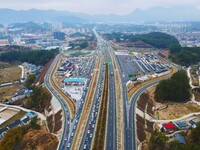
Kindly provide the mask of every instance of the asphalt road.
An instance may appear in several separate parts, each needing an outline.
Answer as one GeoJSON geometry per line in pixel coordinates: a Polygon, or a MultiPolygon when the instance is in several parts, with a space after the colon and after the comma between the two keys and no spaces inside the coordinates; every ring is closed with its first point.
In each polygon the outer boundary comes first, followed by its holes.
{"type": "Polygon", "coordinates": [[[64,119],[63,122],[63,129],[61,138],[60,142],[59,147],[58,149],[62,150],[66,150],[67,148],[67,144],[66,144],[68,137],[70,126],[66,123],[69,121],[71,121],[69,111],[67,105],[60,95],[57,92],[53,87],[50,82],[50,76],[53,70],[53,69],[57,62],[59,58],[59,55],[57,55],[54,60],[49,69],[45,77],[45,78],[44,82],[47,88],[56,98],[60,103],[62,107],[63,115],[64,115],[63,118],[64,119]]]}
{"type": "Polygon", "coordinates": [[[108,115],[107,132],[107,138],[106,149],[109,150],[115,150],[116,148],[116,133],[117,135],[116,128],[116,95],[115,86],[114,69],[111,57],[109,52],[110,50],[109,46],[108,46],[104,48],[106,48],[106,52],[108,57],[109,71],[109,104],[108,115]]]}

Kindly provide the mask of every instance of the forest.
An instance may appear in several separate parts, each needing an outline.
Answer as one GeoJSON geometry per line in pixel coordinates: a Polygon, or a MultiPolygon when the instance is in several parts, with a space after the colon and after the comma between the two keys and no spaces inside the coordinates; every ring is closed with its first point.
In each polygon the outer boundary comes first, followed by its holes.
{"type": "Polygon", "coordinates": [[[170,53],[171,51],[170,57],[172,60],[172,61],[181,65],[189,66],[193,64],[195,64],[199,62],[200,62],[200,47],[182,47],[179,45],[171,45],[170,48],[170,53]]]}
{"type": "Polygon", "coordinates": [[[41,50],[25,51],[11,51],[3,53],[0,54],[0,61],[5,62],[15,62],[13,61],[26,62],[31,63],[37,65],[42,65],[42,66],[44,65],[58,53],[58,49],[53,49],[48,51],[46,50],[41,50]]]}
{"type": "Polygon", "coordinates": [[[189,80],[185,71],[182,70],[174,74],[173,75],[170,79],[161,81],[157,86],[155,92],[155,97],[157,101],[168,102],[166,101],[181,102],[185,102],[189,100],[191,96],[191,88],[189,84],[189,80]]]}
{"type": "Polygon", "coordinates": [[[131,34],[115,33],[116,32],[109,34],[104,34],[104,38],[105,37],[109,40],[116,40],[116,42],[133,42],[142,41],[156,48],[168,48],[172,45],[179,44],[179,42],[175,37],[165,33],[157,32],[153,32],[146,34],[139,34],[135,35],[131,34]]]}

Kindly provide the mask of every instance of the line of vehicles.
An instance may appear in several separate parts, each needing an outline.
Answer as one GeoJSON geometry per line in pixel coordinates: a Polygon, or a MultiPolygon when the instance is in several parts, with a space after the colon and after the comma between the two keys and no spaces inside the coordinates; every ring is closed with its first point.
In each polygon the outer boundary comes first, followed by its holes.
{"type": "MultiPolygon", "coordinates": [[[[90,149],[92,145],[92,141],[95,133],[94,134],[97,121],[98,114],[100,105],[101,98],[103,85],[104,77],[105,65],[102,63],[100,69],[99,79],[98,82],[97,87],[96,89],[93,103],[92,108],[90,112],[89,118],[87,122],[86,129],[84,132],[84,137],[83,135],[82,141],[80,147],[80,149],[88,150],[90,149]]],[[[104,62],[105,60],[104,56],[102,56],[102,62],[104,62]]]]}

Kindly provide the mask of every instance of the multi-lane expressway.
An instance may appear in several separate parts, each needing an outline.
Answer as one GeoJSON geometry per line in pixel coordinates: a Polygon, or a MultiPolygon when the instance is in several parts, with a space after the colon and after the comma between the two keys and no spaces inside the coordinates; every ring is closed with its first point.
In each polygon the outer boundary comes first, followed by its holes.
{"type": "MultiPolygon", "coordinates": [[[[116,139],[117,135],[116,120],[116,99],[115,82],[114,75],[115,77],[113,63],[110,55],[110,51],[113,54],[120,76],[122,83],[123,103],[124,125],[124,149],[129,150],[137,149],[136,141],[137,135],[136,136],[135,119],[135,108],[136,102],[141,93],[145,91],[149,87],[159,83],[156,81],[142,87],[134,93],[131,99],[130,103],[129,103],[127,94],[126,85],[128,78],[123,75],[124,73],[115,55],[112,51],[111,45],[106,41],[95,31],[94,32],[97,38],[98,44],[100,49],[98,49],[96,53],[98,54],[99,50],[103,52],[100,69],[99,77],[93,100],[92,105],[89,116],[87,121],[85,130],[82,139],[79,149],[91,149],[92,144],[95,134],[97,118],[99,111],[99,109],[102,92],[104,77],[105,66],[104,65],[106,60],[104,55],[107,57],[109,66],[109,87],[108,91],[109,95],[108,97],[109,101],[107,125],[106,144],[105,148],[109,150],[113,150],[117,149],[116,144],[117,146],[116,139]]],[[[53,70],[57,63],[59,59],[59,54],[54,60],[47,73],[45,77],[45,84],[48,89],[57,99],[60,103],[62,107],[63,111],[63,127],[62,134],[58,150],[59,149],[65,150],[70,148],[69,144],[73,142],[73,136],[69,136],[70,130],[70,123],[73,121],[70,115],[68,107],[65,101],[54,88],[51,84],[50,80],[53,70]]],[[[82,109],[81,108],[79,112],[80,114],[82,109]]],[[[89,83],[86,84],[89,85],[89,83]]],[[[76,130],[73,131],[76,132],[76,130]]]]}

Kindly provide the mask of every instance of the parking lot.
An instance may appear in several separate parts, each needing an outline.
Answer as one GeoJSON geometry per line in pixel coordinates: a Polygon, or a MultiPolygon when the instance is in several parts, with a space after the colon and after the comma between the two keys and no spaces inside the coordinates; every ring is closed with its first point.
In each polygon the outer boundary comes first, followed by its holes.
{"type": "Polygon", "coordinates": [[[121,65],[121,67],[123,71],[125,77],[128,77],[130,75],[137,75],[139,73],[133,60],[134,60],[134,56],[128,55],[117,55],[117,57],[121,65]]]}

